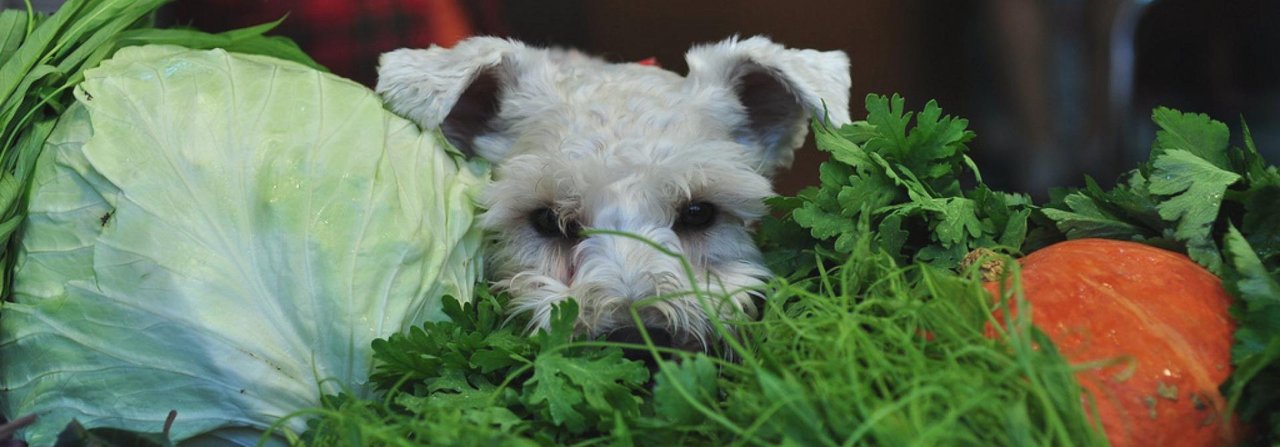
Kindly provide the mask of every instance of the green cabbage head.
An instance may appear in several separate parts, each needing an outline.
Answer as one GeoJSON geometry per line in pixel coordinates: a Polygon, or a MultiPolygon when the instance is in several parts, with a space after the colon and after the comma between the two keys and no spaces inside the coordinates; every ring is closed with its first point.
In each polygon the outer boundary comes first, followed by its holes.
{"type": "MultiPolygon", "coordinates": [[[[198,436],[256,441],[256,433],[297,410],[318,406],[323,393],[365,393],[371,358],[370,342],[428,320],[442,319],[442,295],[468,300],[480,269],[478,232],[473,228],[474,194],[483,181],[483,168],[463,161],[435,134],[423,134],[412,124],[385,111],[378,96],[360,85],[292,63],[263,57],[155,46],[128,48],[89,73],[76,91],[79,104],[65,113],[37,163],[16,267],[13,300],[0,308],[0,402],[9,418],[37,412],[39,423],[20,434],[34,445],[48,445],[73,417],[89,428],[107,426],[142,432],[160,432],[170,409],[178,413],[170,435],[177,441],[198,436]]],[[[290,418],[284,427],[298,433],[306,428],[302,418],[290,418]]]]}

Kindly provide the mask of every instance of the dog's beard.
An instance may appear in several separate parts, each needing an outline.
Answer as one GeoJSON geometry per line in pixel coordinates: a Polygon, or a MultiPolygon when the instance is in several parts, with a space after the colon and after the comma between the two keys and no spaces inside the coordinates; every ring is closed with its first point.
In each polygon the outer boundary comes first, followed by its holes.
{"type": "MultiPolygon", "coordinates": [[[[512,315],[529,315],[528,331],[550,328],[554,306],[572,297],[580,306],[575,332],[588,337],[598,337],[619,329],[633,327],[660,328],[668,332],[674,346],[690,350],[709,351],[719,335],[710,315],[725,323],[720,326],[731,335],[731,323],[756,316],[756,308],[754,298],[771,272],[756,263],[738,259],[713,264],[705,256],[688,259],[664,254],[643,242],[614,235],[599,235],[586,239],[571,249],[554,247],[552,256],[537,258],[542,261],[521,270],[509,262],[518,254],[509,249],[496,252],[498,269],[503,278],[496,282],[497,287],[510,293],[513,298],[509,306],[512,315]]],[[[680,242],[672,236],[667,241],[644,238],[673,251],[680,242]]]]}

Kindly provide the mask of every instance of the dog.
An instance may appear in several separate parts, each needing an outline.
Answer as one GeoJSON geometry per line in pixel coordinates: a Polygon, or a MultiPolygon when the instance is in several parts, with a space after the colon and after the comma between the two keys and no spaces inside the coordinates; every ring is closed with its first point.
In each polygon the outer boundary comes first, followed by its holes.
{"type": "Polygon", "coordinates": [[[488,269],[496,286],[511,293],[510,313],[528,313],[531,331],[549,327],[554,305],[575,298],[580,308],[576,329],[581,336],[633,341],[642,326],[658,344],[689,351],[708,351],[717,334],[714,322],[755,318],[761,289],[771,275],[751,237],[752,224],[768,211],[763,200],[774,193],[770,181],[776,170],[789,167],[815,116],[833,127],[849,123],[850,62],[845,52],[788,49],[764,37],[734,38],[689,49],[687,77],[644,63],[611,63],[570,50],[535,48],[513,40],[475,36],[450,48],[400,49],[381,55],[377,90],[391,110],[427,129],[438,128],[461,153],[489,161],[494,179],[482,196],[480,224],[488,235],[488,269]],[[636,325],[633,306],[641,321],[636,325]]]}

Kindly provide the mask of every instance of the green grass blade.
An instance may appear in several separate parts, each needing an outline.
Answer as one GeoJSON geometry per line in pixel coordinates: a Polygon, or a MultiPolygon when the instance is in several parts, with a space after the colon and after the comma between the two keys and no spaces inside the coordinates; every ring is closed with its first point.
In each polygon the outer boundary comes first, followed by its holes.
{"type": "MultiPolygon", "coordinates": [[[[0,210],[7,210],[13,208],[17,203],[22,190],[21,184],[12,174],[4,173],[0,175],[0,210]]],[[[4,234],[0,234],[0,239],[3,239],[4,234]]]]}
{"type": "Polygon", "coordinates": [[[141,29],[124,32],[119,39],[120,46],[151,44],[162,44],[179,45],[195,49],[221,48],[233,52],[263,55],[296,62],[321,71],[328,71],[312,59],[291,40],[280,37],[262,35],[277,25],[279,21],[214,34],[190,29],[141,29]]]}
{"type": "MultiPolygon", "coordinates": [[[[13,176],[6,175],[5,189],[16,185],[18,195],[5,201],[4,209],[0,209],[0,218],[21,221],[27,207],[25,193],[29,184],[35,161],[46,140],[53,130],[56,119],[47,119],[29,126],[18,140],[13,152],[3,157],[3,173],[13,172],[13,176]],[[12,179],[12,183],[7,182],[12,179]]],[[[7,273],[12,271],[18,257],[12,255],[18,243],[17,239],[6,236],[0,238],[0,272],[4,273],[0,278],[0,297],[7,296],[11,288],[11,276],[7,273]]]]}
{"type": "Polygon", "coordinates": [[[86,39],[72,46],[73,50],[59,61],[57,67],[59,72],[65,74],[72,74],[67,84],[76,84],[83,78],[81,70],[96,66],[96,61],[92,61],[90,56],[100,52],[105,48],[109,50],[115,47],[114,41],[121,32],[137,22],[151,11],[143,9],[134,9],[125,14],[113,17],[94,30],[86,39]]]}
{"type": "MultiPolygon", "coordinates": [[[[4,104],[0,109],[0,126],[0,145],[0,165],[8,158],[9,151],[24,128],[39,110],[39,106],[33,104],[41,104],[47,101],[28,94],[21,97],[17,97],[11,102],[4,104]]],[[[18,86],[21,91],[29,91],[32,85],[47,77],[55,74],[56,68],[46,65],[40,65],[31,70],[18,86]]]]}
{"type": "MultiPolygon", "coordinates": [[[[55,118],[50,118],[35,123],[29,126],[24,134],[20,134],[12,155],[5,158],[3,163],[0,167],[5,173],[11,173],[20,181],[26,181],[34,169],[35,162],[46,139],[51,133],[57,121],[55,118]]],[[[11,216],[15,209],[11,207],[7,210],[0,210],[4,213],[0,216],[11,216]]],[[[22,189],[24,192],[27,186],[23,184],[22,189]]],[[[26,209],[20,203],[19,208],[26,209]]]]}
{"type": "Polygon", "coordinates": [[[0,11],[0,61],[8,61],[17,50],[20,44],[25,40],[26,34],[26,28],[28,21],[28,11],[13,9],[0,11]]]}
{"type": "Polygon", "coordinates": [[[55,60],[62,60],[67,58],[85,44],[87,40],[84,36],[90,36],[100,29],[118,20],[133,22],[151,13],[170,0],[89,0],[90,6],[72,22],[58,38],[55,45],[50,49],[49,57],[55,60]]]}
{"type": "Polygon", "coordinates": [[[23,43],[0,67],[0,105],[10,104],[15,98],[20,98],[27,92],[18,90],[20,83],[26,78],[26,74],[42,61],[47,59],[48,52],[65,27],[70,23],[85,5],[84,1],[71,0],[66,3],[54,14],[41,22],[37,28],[24,39],[23,43]]]}

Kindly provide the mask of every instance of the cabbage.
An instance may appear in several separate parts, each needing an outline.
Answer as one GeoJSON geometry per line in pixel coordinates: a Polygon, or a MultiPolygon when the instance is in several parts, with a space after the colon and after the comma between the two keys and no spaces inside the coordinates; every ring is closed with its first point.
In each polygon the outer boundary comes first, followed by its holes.
{"type": "MultiPolygon", "coordinates": [[[[32,445],[47,445],[73,417],[89,428],[107,426],[142,432],[159,432],[170,409],[178,412],[170,436],[177,441],[221,429],[227,440],[248,427],[261,430],[297,410],[319,406],[322,393],[367,393],[372,341],[428,320],[442,320],[442,295],[468,299],[479,273],[479,235],[473,226],[474,193],[483,180],[483,167],[462,161],[437,134],[423,134],[412,124],[385,111],[377,96],[360,85],[298,65],[265,57],[155,46],[127,48],[91,72],[75,92],[80,103],[66,112],[46,144],[35,170],[14,280],[14,301],[0,308],[0,400],[7,416],[38,413],[41,419],[22,434],[32,445]]],[[[294,417],[284,425],[295,432],[305,429],[304,420],[294,417]]]]}

